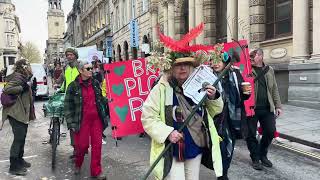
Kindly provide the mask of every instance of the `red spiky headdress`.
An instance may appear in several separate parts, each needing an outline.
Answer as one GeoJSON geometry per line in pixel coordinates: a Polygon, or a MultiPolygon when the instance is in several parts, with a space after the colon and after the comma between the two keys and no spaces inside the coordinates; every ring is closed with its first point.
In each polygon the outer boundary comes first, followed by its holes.
{"type": "Polygon", "coordinates": [[[215,49],[214,48],[213,46],[209,46],[197,44],[193,45],[189,45],[189,43],[202,33],[202,32],[204,28],[204,23],[201,23],[196,27],[192,29],[185,35],[184,35],[182,39],[177,41],[168,36],[165,36],[162,32],[161,34],[160,30],[158,26],[158,32],[160,40],[161,43],[172,51],[174,52],[183,53],[191,53],[199,51],[203,51],[207,52],[215,49]]]}

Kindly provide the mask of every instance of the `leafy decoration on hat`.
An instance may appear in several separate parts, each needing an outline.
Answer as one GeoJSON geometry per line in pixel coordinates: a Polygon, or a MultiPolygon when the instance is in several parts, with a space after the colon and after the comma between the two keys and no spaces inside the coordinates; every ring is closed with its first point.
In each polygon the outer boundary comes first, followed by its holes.
{"type": "Polygon", "coordinates": [[[223,50],[224,48],[224,44],[220,43],[219,43],[214,46],[214,50],[210,51],[209,52],[209,56],[211,60],[213,63],[217,63],[221,61],[223,62],[227,62],[229,58],[229,57],[228,53],[223,50]]]}

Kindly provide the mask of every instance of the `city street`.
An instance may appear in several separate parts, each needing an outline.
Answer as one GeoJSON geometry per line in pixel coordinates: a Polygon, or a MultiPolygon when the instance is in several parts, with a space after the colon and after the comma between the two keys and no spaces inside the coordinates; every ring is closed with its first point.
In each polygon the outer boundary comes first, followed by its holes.
{"type": "MultiPolygon", "coordinates": [[[[28,175],[24,177],[17,177],[13,176],[8,173],[9,165],[8,159],[10,146],[12,139],[12,134],[10,124],[6,122],[4,128],[0,133],[0,180],[22,179],[31,180],[43,180],[90,179],[89,161],[87,156],[81,172],[81,175],[77,177],[73,176],[72,163],[68,158],[72,151],[69,145],[69,136],[61,137],[61,143],[58,147],[57,154],[58,165],[55,171],[51,171],[51,148],[50,144],[45,144],[48,139],[48,135],[49,119],[43,117],[41,110],[42,105],[45,101],[36,101],[37,120],[33,121],[29,126],[25,151],[25,156],[26,160],[32,163],[32,167],[28,171],[28,175]]],[[[320,179],[319,166],[320,168],[320,162],[286,150],[275,146],[271,146],[269,157],[274,164],[274,168],[266,168],[262,171],[257,171],[251,168],[248,152],[244,141],[238,141],[229,174],[231,180],[241,179],[246,180],[279,180],[316,180],[320,179]]],[[[103,146],[103,158],[102,163],[106,174],[109,180],[133,180],[141,178],[148,168],[149,146],[150,141],[148,137],[140,138],[137,136],[126,137],[118,142],[118,147],[116,147],[116,142],[111,137],[110,127],[106,130],[107,138],[107,144],[103,146]]],[[[200,180],[211,179],[215,179],[214,173],[202,167],[200,180]]],[[[67,132],[66,128],[62,127],[62,132],[67,132]]]]}

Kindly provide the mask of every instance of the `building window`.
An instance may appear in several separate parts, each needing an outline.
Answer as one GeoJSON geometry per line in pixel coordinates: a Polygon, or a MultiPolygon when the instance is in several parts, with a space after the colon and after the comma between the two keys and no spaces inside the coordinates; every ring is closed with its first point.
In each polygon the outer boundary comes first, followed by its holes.
{"type": "Polygon", "coordinates": [[[143,13],[148,11],[149,5],[149,1],[147,0],[142,0],[142,11],[143,13]]]}
{"type": "Polygon", "coordinates": [[[127,24],[128,20],[127,22],[127,9],[126,2],[127,4],[126,0],[123,0],[122,7],[123,17],[122,15],[123,19],[122,20],[123,24],[122,22],[123,25],[127,24]]]}
{"type": "Polygon", "coordinates": [[[132,5],[131,3],[132,11],[132,19],[135,19],[136,15],[136,0],[131,0],[132,5]]]}
{"type": "Polygon", "coordinates": [[[6,38],[7,42],[6,45],[7,43],[7,47],[13,47],[14,45],[14,35],[12,34],[6,34],[6,38]]]}
{"type": "Polygon", "coordinates": [[[15,63],[15,57],[8,57],[9,66],[10,65],[14,65],[15,63]]]}
{"type": "Polygon", "coordinates": [[[217,21],[216,25],[217,33],[217,43],[220,43],[227,42],[227,7],[227,1],[223,0],[218,0],[216,1],[216,5],[217,21]]]}
{"type": "Polygon", "coordinates": [[[119,18],[116,18],[116,30],[119,30],[120,29],[120,17],[119,16],[120,16],[120,13],[119,13],[119,7],[116,7],[116,17],[119,17],[119,18]]]}
{"type": "Polygon", "coordinates": [[[292,0],[270,0],[266,1],[266,39],[270,39],[277,38],[290,35],[292,34],[292,0]]]}

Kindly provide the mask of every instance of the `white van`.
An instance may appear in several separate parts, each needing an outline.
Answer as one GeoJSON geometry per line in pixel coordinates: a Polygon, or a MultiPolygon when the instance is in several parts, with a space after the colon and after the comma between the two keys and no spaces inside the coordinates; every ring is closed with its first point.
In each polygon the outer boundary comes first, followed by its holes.
{"type": "Polygon", "coordinates": [[[32,81],[35,77],[37,81],[37,92],[36,96],[47,97],[49,96],[49,90],[48,81],[45,69],[44,70],[43,64],[41,64],[31,63],[31,67],[33,74],[32,81]]]}
{"type": "MultiPolygon", "coordinates": [[[[33,74],[33,76],[31,79],[32,81],[35,77],[37,81],[37,92],[36,96],[47,97],[49,96],[49,87],[47,81],[47,77],[43,64],[30,63],[33,74]]],[[[10,75],[13,71],[13,65],[9,65],[7,68],[7,71],[6,76],[10,75]]]]}

